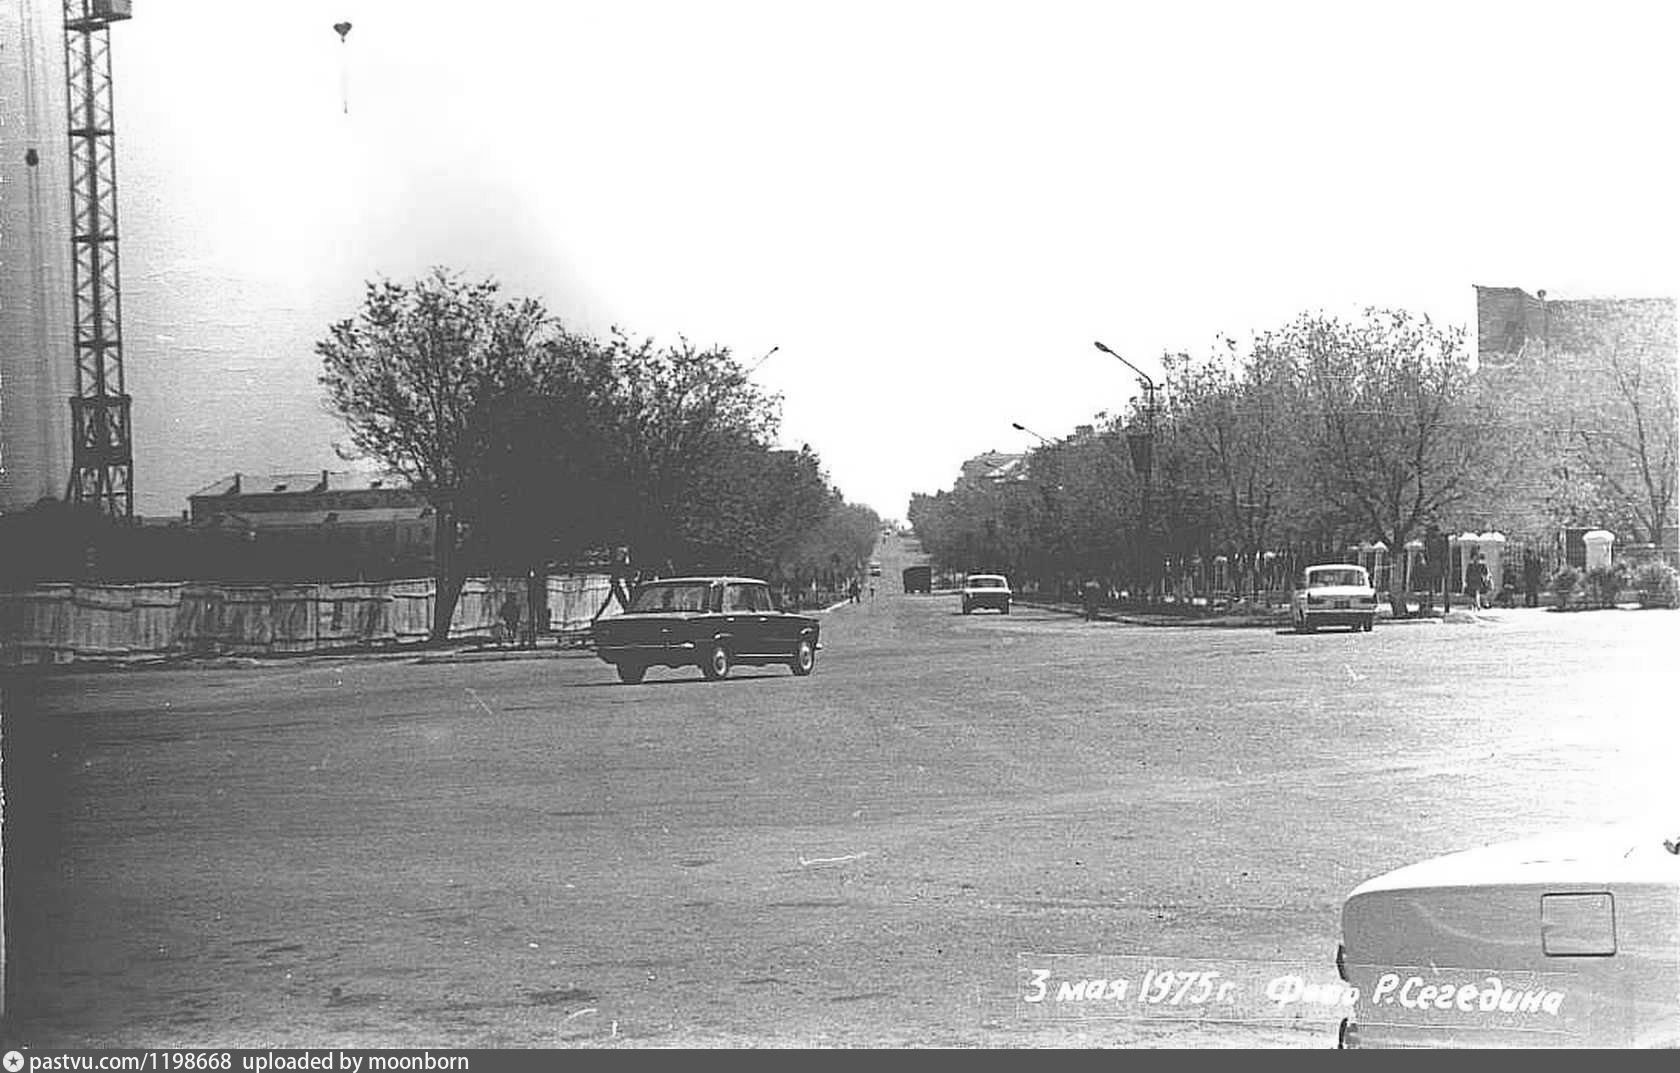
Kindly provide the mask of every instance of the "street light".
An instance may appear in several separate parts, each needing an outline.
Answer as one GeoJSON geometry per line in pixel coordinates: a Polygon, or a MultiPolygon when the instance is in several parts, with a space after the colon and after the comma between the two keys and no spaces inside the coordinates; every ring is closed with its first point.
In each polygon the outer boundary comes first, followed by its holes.
{"type": "Polygon", "coordinates": [[[1140,524],[1143,534],[1146,591],[1153,597],[1154,593],[1156,568],[1152,519],[1152,489],[1153,447],[1155,435],[1157,385],[1149,375],[1099,340],[1093,344],[1100,351],[1113,357],[1137,374],[1145,391],[1144,430],[1140,433],[1128,433],[1128,439],[1135,470],[1144,478],[1140,510],[1140,524]]]}
{"type": "Polygon", "coordinates": [[[1012,426],[1015,430],[1027,433],[1037,439],[1046,446],[1053,446],[1050,440],[1021,424],[1013,421],[1012,426]]]}

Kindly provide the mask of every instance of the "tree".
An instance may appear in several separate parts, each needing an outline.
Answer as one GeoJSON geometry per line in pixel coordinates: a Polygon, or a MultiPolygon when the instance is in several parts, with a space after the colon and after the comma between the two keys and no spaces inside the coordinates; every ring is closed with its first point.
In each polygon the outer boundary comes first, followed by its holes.
{"type": "Polygon", "coordinates": [[[662,569],[693,561],[707,538],[698,530],[717,520],[716,513],[729,507],[696,499],[694,489],[737,462],[745,444],[767,445],[779,424],[779,399],[760,391],[726,347],[696,348],[685,339],[661,349],[648,340],[634,342],[617,330],[603,346],[604,359],[613,376],[610,405],[616,430],[613,462],[626,494],[620,524],[635,561],[662,569]]]}
{"type": "Polygon", "coordinates": [[[1660,545],[1664,527],[1673,524],[1677,487],[1677,457],[1680,453],[1680,416],[1677,412],[1675,324],[1670,306],[1666,316],[1646,305],[1622,317],[1592,326],[1585,348],[1610,385],[1588,397],[1585,407],[1586,420],[1572,433],[1581,462],[1600,489],[1613,521],[1636,540],[1660,545]]]}
{"type": "Polygon", "coordinates": [[[356,446],[402,476],[432,504],[436,514],[432,640],[445,640],[465,574],[459,555],[460,522],[480,522],[482,503],[467,493],[469,482],[482,473],[484,413],[494,400],[529,389],[538,379],[536,367],[554,325],[538,301],[503,299],[494,280],[469,281],[441,267],[412,282],[369,282],[359,313],[330,326],[328,337],[315,345],[325,367],[320,378],[331,409],[346,422],[356,446]]]}
{"type": "Polygon", "coordinates": [[[1211,541],[1217,549],[1245,561],[1281,540],[1304,507],[1295,481],[1303,466],[1298,432],[1302,417],[1293,365],[1266,346],[1241,354],[1234,340],[1225,339],[1223,349],[1200,359],[1186,354],[1164,355],[1169,403],[1170,448],[1180,470],[1203,487],[1211,517],[1211,541]]]}
{"type": "MultiPolygon", "coordinates": [[[[1513,432],[1475,389],[1463,328],[1443,328],[1402,311],[1370,310],[1356,323],[1321,315],[1305,315],[1284,329],[1263,337],[1257,347],[1294,368],[1306,423],[1302,430],[1308,487],[1330,511],[1320,517],[1323,535],[1340,540],[1380,538],[1396,556],[1425,524],[1446,517],[1469,504],[1485,503],[1492,491],[1509,482],[1520,460],[1505,448],[1513,432]]],[[[1392,577],[1396,613],[1406,608],[1398,570],[1392,577]]]]}

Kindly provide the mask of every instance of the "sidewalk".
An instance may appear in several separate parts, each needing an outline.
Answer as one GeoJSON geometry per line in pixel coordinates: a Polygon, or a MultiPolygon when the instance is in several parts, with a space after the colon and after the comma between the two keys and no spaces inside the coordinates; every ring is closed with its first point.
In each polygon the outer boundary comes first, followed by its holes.
{"type": "MultiPolygon", "coordinates": [[[[1140,608],[1103,608],[1098,610],[1097,621],[1152,626],[1286,629],[1291,627],[1291,613],[1288,606],[1222,611],[1176,605],[1180,610],[1156,610],[1140,608]]],[[[1545,608],[1492,608],[1475,611],[1465,603],[1455,603],[1451,611],[1444,614],[1438,605],[1428,615],[1418,616],[1415,603],[1406,618],[1395,618],[1385,602],[1379,605],[1377,621],[1385,625],[1444,624],[1497,621],[1509,614],[1545,608]]],[[[1034,595],[1017,595],[1014,600],[1019,604],[1082,617],[1085,609],[1080,603],[1034,595]]]]}

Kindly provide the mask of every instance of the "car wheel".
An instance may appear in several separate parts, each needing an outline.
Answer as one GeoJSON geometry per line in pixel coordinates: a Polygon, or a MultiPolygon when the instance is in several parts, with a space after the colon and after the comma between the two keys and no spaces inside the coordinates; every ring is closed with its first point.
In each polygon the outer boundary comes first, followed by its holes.
{"type": "Polygon", "coordinates": [[[637,684],[643,681],[646,671],[645,667],[639,664],[619,663],[616,668],[620,681],[626,684],[637,684]]]}
{"type": "Polygon", "coordinates": [[[795,657],[790,663],[793,674],[797,676],[806,676],[811,674],[814,669],[815,661],[815,646],[809,638],[801,638],[798,647],[795,657]]]}
{"type": "Polygon", "coordinates": [[[971,613],[971,608],[969,604],[965,602],[962,606],[962,614],[967,615],[971,613]]]}
{"type": "Polygon", "coordinates": [[[1010,605],[1006,603],[1001,607],[1001,613],[1007,615],[1010,611],[1010,605]]]}
{"type": "Polygon", "coordinates": [[[709,680],[718,680],[727,677],[731,668],[731,661],[729,651],[723,643],[719,642],[713,644],[701,665],[702,674],[709,680]]]}
{"type": "Polygon", "coordinates": [[[1374,616],[1366,618],[1362,627],[1365,632],[1371,632],[1374,627],[1374,616]]]}

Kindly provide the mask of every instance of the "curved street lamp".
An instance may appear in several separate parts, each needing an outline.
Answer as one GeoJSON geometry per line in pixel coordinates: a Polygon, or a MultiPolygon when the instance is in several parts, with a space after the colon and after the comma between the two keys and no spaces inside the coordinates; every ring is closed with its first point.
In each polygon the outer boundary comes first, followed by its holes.
{"type": "Polygon", "coordinates": [[[1154,547],[1154,532],[1152,510],[1153,443],[1155,436],[1157,385],[1149,375],[1102,342],[1097,340],[1094,345],[1098,350],[1113,357],[1137,374],[1145,391],[1144,430],[1127,434],[1135,469],[1143,479],[1143,484],[1140,508],[1140,527],[1143,533],[1146,590],[1153,600],[1157,574],[1154,547]]]}
{"type": "Polygon", "coordinates": [[[1047,446],[1053,446],[1052,442],[1045,437],[1018,422],[1012,422],[1012,426],[1015,430],[1027,433],[1037,439],[1043,444],[1047,446]]]}

